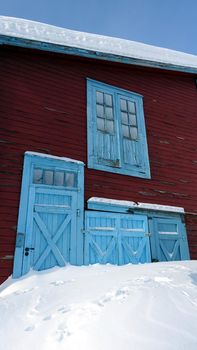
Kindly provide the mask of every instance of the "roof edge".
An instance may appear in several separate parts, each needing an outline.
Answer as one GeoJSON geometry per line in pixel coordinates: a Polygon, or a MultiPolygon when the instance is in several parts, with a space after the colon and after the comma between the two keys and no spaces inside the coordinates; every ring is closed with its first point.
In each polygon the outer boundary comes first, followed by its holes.
{"type": "Polygon", "coordinates": [[[81,48],[68,46],[29,39],[0,34],[0,45],[5,45],[26,48],[58,53],[63,54],[78,56],[95,59],[121,63],[131,65],[153,68],[161,69],[170,71],[174,71],[193,74],[197,74],[197,68],[184,66],[152,61],[150,60],[144,60],[139,58],[135,58],[127,57],[99,51],[88,50],[81,48]]]}

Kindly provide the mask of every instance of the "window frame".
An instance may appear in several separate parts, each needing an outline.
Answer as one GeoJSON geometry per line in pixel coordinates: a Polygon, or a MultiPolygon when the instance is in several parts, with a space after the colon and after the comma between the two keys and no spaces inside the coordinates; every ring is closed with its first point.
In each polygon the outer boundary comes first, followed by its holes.
{"type": "Polygon", "coordinates": [[[37,167],[37,165],[33,167],[32,172],[32,185],[41,187],[40,186],[64,189],[77,188],[77,184],[76,181],[77,181],[76,177],[76,172],[67,170],[63,169],[65,168],[53,167],[51,166],[50,168],[48,167],[38,165],[37,167]],[[63,173],[63,184],[60,184],[54,183],[58,180],[55,180],[55,175],[58,173],[63,173]],[[47,183],[46,178],[46,172],[50,172],[53,174],[51,183],[47,183]],[[73,182],[73,186],[69,185],[68,186],[69,180],[67,180],[68,175],[73,175],[73,180],[70,181],[73,182]],[[42,171],[41,172],[41,177],[37,181],[36,177],[36,173],[34,173],[38,170],[42,171]],[[40,183],[39,181],[40,179],[40,183]]]}
{"type": "Polygon", "coordinates": [[[88,146],[88,168],[126,175],[151,179],[146,132],[143,105],[143,96],[139,94],[120,88],[87,78],[87,124],[88,146]],[[97,130],[96,101],[96,91],[113,95],[113,100],[114,126],[117,151],[117,161],[105,162],[105,159],[100,159],[96,156],[95,151],[97,133],[102,131],[97,130]],[[129,141],[135,142],[135,146],[138,152],[140,164],[131,164],[124,162],[123,143],[122,125],[120,103],[121,99],[125,99],[128,101],[134,102],[136,107],[136,112],[138,139],[129,141]]]}

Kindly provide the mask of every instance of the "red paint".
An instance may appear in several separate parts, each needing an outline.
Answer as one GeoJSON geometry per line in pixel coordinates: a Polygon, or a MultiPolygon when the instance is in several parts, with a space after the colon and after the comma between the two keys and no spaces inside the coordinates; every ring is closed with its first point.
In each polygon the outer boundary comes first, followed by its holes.
{"type": "Polygon", "coordinates": [[[0,93],[1,99],[0,107],[1,129],[0,135],[1,153],[0,184],[1,188],[0,215],[0,230],[1,234],[0,249],[0,282],[12,273],[12,260],[6,260],[4,255],[13,255],[14,251],[19,200],[24,152],[28,150],[73,158],[87,162],[86,103],[86,77],[142,94],[144,98],[144,106],[152,179],[148,180],[105,172],[85,169],[85,199],[94,196],[179,206],[183,206],[187,212],[193,213],[186,216],[191,258],[197,258],[197,218],[193,214],[197,213],[197,152],[196,136],[197,120],[197,92],[193,75],[132,66],[79,58],[63,55],[44,53],[28,50],[5,48],[0,53],[1,71],[0,93]]]}

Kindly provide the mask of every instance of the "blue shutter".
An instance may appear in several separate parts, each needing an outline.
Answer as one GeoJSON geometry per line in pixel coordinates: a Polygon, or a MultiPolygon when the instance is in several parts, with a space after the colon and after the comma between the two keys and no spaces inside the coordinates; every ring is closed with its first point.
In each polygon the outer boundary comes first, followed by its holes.
{"type": "Polygon", "coordinates": [[[96,84],[95,86],[91,84],[88,87],[88,131],[89,161],[89,165],[97,164],[98,168],[102,169],[102,166],[106,167],[112,167],[119,168],[121,165],[120,152],[118,124],[116,115],[115,106],[115,100],[113,92],[105,87],[102,87],[102,92],[105,93],[109,93],[113,97],[114,128],[113,133],[103,132],[97,129],[97,124],[96,101],[96,92],[101,90],[96,84]]]}
{"type": "Polygon", "coordinates": [[[165,218],[161,219],[162,218],[153,218],[153,224],[154,232],[156,247],[156,253],[159,261],[168,261],[181,260],[185,260],[189,259],[189,253],[185,228],[183,224],[179,218],[175,219],[176,218],[168,218],[170,219],[165,218]]]}
{"type": "Polygon", "coordinates": [[[150,254],[150,247],[147,221],[147,217],[142,215],[130,215],[109,213],[93,212],[86,211],[85,220],[86,227],[85,234],[85,251],[84,260],[85,264],[104,263],[102,264],[108,263],[120,265],[130,263],[143,263],[151,261],[150,254]]]}
{"type": "Polygon", "coordinates": [[[150,173],[149,164],[147,143],[146,136],[145,124],[143,108],[143,101],[142,96],[124,92],[126,94],[117,94],[118,97],[117,102],[117,106],[119,121],[120,136],[121,144],[120,142],[121,151],[122,167],[126,172],[130,171],[134,175],[139,176],[140,173],[146,175],[143,177],[150,177],[150,173]],[[138,135],[136,140],[132,140],[124,137],[122,129],[121,120],[121,115],[120,100],[125,98],[129,101],[135,104],[136,108],[137,130],[138,135]]]}

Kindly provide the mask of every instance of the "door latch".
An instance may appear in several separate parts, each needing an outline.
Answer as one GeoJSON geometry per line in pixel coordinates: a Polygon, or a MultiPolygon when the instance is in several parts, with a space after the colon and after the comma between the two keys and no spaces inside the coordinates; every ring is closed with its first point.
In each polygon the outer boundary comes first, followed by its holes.
{"type": "Polygon", "coordinates": [[[25,250],[25,256],[28,256],[29,254],[30,249],[31,250],[35,250],[35,248],[30,247],[26,247],[25,250]]]}

